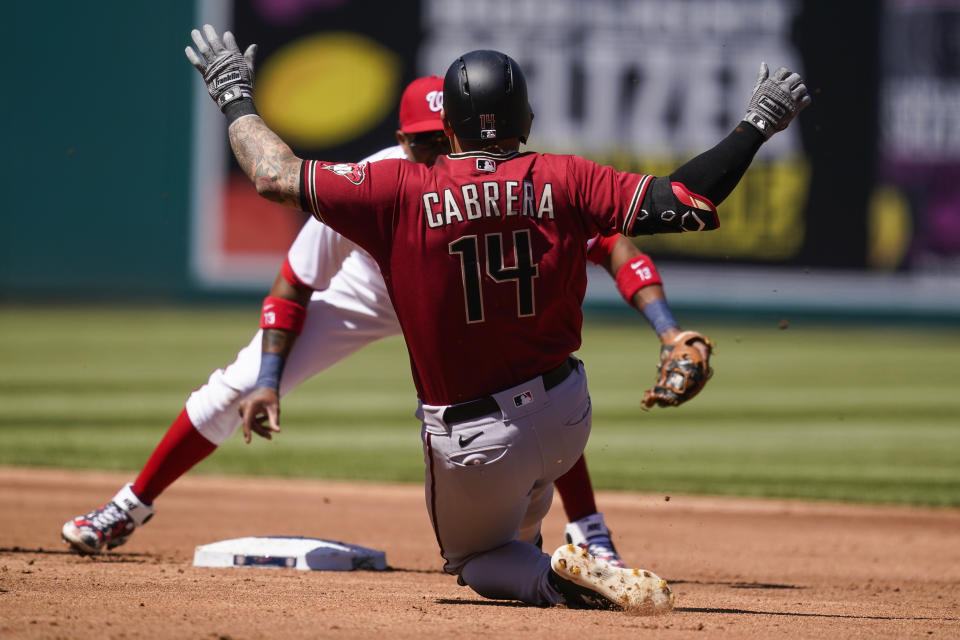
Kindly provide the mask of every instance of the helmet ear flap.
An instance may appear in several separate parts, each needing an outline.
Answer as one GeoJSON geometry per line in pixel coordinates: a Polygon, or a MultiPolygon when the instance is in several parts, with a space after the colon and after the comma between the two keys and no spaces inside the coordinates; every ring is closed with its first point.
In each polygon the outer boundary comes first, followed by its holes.
{"type": "Polygon", "coordinates": [[[520,141],[524,144],[526,144],[529,133],[532,127],[532,123],[535,116],[531,108],[529,111],[529,120],[526,126],[526,134],[520,137],[520,141]]]}

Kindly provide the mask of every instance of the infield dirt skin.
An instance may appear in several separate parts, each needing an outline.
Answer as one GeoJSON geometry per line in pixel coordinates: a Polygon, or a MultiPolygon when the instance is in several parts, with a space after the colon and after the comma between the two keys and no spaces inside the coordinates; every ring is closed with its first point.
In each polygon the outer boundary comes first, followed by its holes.
{"type": "MultiPolygon", "coordinates": [[[[504,639],[611,638],[960,638],[960,510],[657,495],[601,492],[597,499],[627,564],[651,570],[668,580],[677,595],[675,611],[649,618],[613,612],[542,608],[482,599],[444,572],[419,486],[187,475],[157,500],[155,519],[136,532],[127,545],[98,556],[82,557],[69,552],[58,536],[62,523],[105,502],[132,475],[122,474],[0,467],[0,638],[199,638],[240,640],[262,638],[492,638],[504,639]],[[212,569],[192,567],[193,548],[213,541],[253,535],[298,535],[346,541],[386,551],[388,572],[311,572],[273,568],[212,569]]],[[[543,528],[547,551],[562,544],[563,511],[556,502],[543,528]]]]}

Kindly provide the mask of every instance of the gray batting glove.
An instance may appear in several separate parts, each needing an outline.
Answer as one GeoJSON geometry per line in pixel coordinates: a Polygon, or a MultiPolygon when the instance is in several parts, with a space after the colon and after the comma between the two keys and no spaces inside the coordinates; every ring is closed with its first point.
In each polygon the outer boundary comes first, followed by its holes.
{"type": "Polygon", "coordinates": [[[203,33],[196,29],[191,31],[191,36],[196,47],[196,52],[189,46],[185,48],[186,57],[202,75],[210,95],[222,110],[230,103],[241,98],[253,98],[253,68],[257,45],[251,44],[242,55],[231,31],[224,32],[222,42],[212,25],[203,25],[203,33]]]}
{"type": "Polygon", "coordinates": [[[775,133],[782,130],[805,108],[810,104],[811,99],[801,77],[784,67],[780,67],[771,78],[766,62],[762,62],[760,72],[744,119],[755,127],[768,139],[775,133]]]}

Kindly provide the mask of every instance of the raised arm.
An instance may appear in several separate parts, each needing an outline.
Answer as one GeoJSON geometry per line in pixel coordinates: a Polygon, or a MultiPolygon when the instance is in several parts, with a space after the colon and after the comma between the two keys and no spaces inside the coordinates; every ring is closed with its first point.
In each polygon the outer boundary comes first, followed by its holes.
{"type": "Polygon", "coordinates": [[[730,134],[716,146],[692,159],[677,169],[670,177],[671,181],[682,183],[686,188],[709,199],[715,205],[719,205],[737,185],[762,143],[775,133],[784,129],[811,101],[804,83],[799,75],[781,66],[771,79],[766,63],[761,63],[761,69],[744,118],[730,134]]]}
{"type": "Polygon", "coordinates": [[[197,51],[188,46],[185,50],[187,58],[201,74],[209,93],[226,117],[231,147],[241,168],[254,185],[260,195],[272,201],[299,209],[301,205],[299,180],[302,162],[285,142],[270,129],[257,113],[253,101],[253,73],[256,45],[250,45],[242,55],[232,33],[224,32],[222,39],[211,25],[203,25],[203,33],[195,29],[190,33],[197,51]]]}
{"type": "Polygon", "coordinates": [[[252,182],[260,195],[275,202],[300,209],[301,205],[300,192],[300,179],[302,160],[294,154],[290,147],[275,134],[257,114],[238,119],[231,123],[228,130],[231,147],[241,168],[252,182]]]}
{"type": "Polygon", "coordinates": [[[782,67],[770,76],[766,63],[761,63],[761,69],[744,117],[734,130],[718,144],[685,163],[667,177],[656,177],[643,182],[636,214],[627,220],[622,232],[631,236],[647,234],[716,229],[719,225],[716,208],[732,191],[739,182],[763,142],[786,127],[812,101],[800,75],[782,67]]]}

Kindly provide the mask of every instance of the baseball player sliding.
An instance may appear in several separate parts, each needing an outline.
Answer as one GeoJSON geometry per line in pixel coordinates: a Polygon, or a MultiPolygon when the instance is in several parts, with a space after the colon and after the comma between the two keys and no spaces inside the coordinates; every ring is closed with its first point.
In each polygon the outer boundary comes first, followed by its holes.
{"type": "MultiPolygon", "coordinates": [[[[380,270],[367,252],[314,218],[305,224],[291,248],[265,304],[262,318],[264,327],[277,326],[289,301],[305,308],[300,336],[285,366],[279,389],[282,395],[372,341],[401,332],[380,270]]],[[[62,537],[80,553],[94,553],[126,543],[134,529],[152,516],[154,502],[167,487],[237,431],[239,399],[254,389],[260,367],[262,330],[241,350],[233,363],[212,373],[207,383],[190,395],[185,406],[134,482],[124,486],[108,504],[64,523],[62,537]]],[[[615,278],[625,298],[647,314],[666,347],[680,332],[666,304],[661,281],[652,260],[619,234],[606,239],[599,235],[589,241],[588,259],[603,265],[615,278]]],[[[442,79],[436,76],[414,80],[404,91],[400,106],[400,129],[396,132],[397,144],[368,157],[364,162],[403,158],[431,166],[439,154],[449,152],[449,143],[441,125],[442,79]]],[[[570,523],[566,526],[566,539],[617,566],[624,566],[612,543],[602,513],[598,513],[585,461],[582,456],[570,470],[555,481],[570,523]]]]}
{"type": "MultiPolygon", "coordinates": [[[[588,242],[590,238],[716,229],[720,224],[716,206],[732,191],[764,140],[787,125],[810,100],[799,76],[781,68],[771,78],[764,64],[743,121],[721,142],[664,177],[619,172],[578,157],[519,152],[529,133],[533,116],[522,71],[512,58],[496,51],[473,51],[452,62],[444,78],[442,123],[453,153],[438,157],[433,166],[390,159],[357,165],[300,159],[258,116],[253,102],[253,46],[243,55],[229,31],[222,38],[207,24],[186,55],[203,76],[210,93],[226,117],[230,142],[238,163],[264,197],[309,212],[364,249],[378,264],[408,349],[416,391],[426,467],[426,503],[447,572],[482,596],[534,604],[654,612],[671,610],[675,598],[666,583],[650,571],[615,567],[570,543],[548,555],[539,548],[541,522],[550,505],[553,485],[582,455],[591,427],[592,409],[583,364],[571,355],[579,348],[588,242]]],[[[260,365],[254,390],[240,401],[245,434],[278,432],[279,386],[306,314],[303,306],[288,298],[265,313],[260,365]]],[[[673,353],[695,345],[676,345],[661,362],[668,370],[673,353]]],[[[663,379],[663,389],[678,388],[673,379],[663,379]]]]}

